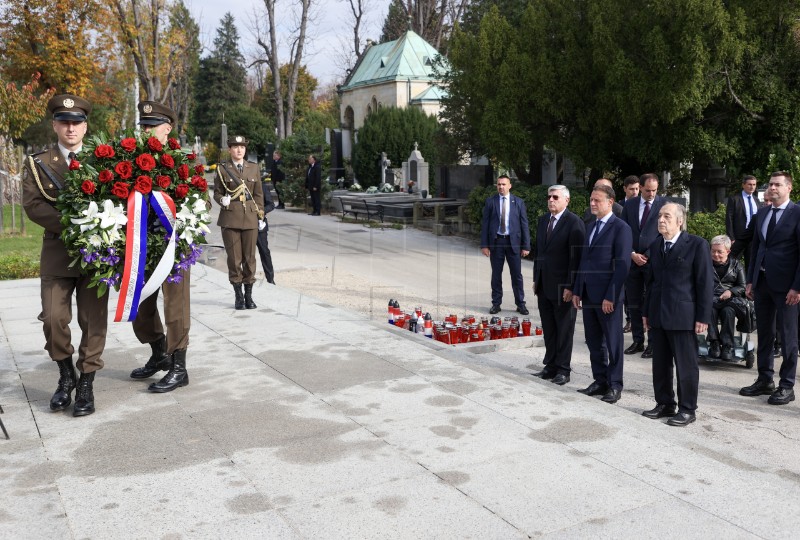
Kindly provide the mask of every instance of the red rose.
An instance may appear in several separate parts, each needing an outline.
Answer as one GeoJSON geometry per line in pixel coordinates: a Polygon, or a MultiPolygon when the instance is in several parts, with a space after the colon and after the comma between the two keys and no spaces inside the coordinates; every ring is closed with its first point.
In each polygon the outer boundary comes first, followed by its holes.
{"type": "Polygon", "coordinates": [[[155,152],[161,152],[163,148],[162,144],[158,139],[154,137],[150,137],[147,141],[147,145],[150,149],[151,150],[155,152]]]}
{"type": "Polygon", "coordinates": [[[127,199],[129,194],[129,187],[127,183],[121,182],[116,182],[113,186],[111,190],[112,194],[117,196],[122,199],[127,199]]]}
{"type": "Polygon", "coordinates": [[[157,176],[156,178],[156,182],[161,189],[165,190],[169,188],[171,184],[171,180],[170,177],[166,176],[157,176]]]}
{"type": "Polygon", "coordinates": [[[185,198],[189,191],[189,186],[186,184],[181,183],[183,184],[179,184],[176,186],[175,193],[177,198],[185,198]]]}
{"type": "Polygon", "coordinates": [[[192,153],[190,153],[186,156],[189,161],[194,161],[196,158],[196,154],[192,153]]]}
{"type": "Polygon", "coordinates": [[[148,176],[138,176],[135,182],[134,187],[135,190],[143,194],[147,194],[151,192],[152,188],[152,179],[148,176]]]}
{"type": "Polygon", "coordinates": [[[203,165],[201,164],[197,164],[194,169],[197,174],[204,174],[205,170],[203,165]]]}
{"type": "Polygon", "coordinates": [[[199,191],[203,192],[207,191],[207,183],[205,179],[199,176],[193,176],[191,182],[192,186],[199,191]]]}
{"type": "Polygon", "coordinates": [[[121,178],[125,180],[130,179],[132,175],[133,169],[132,163],[128,161],[121,161],[116,165],[114,170],[121,178]]]}
{"type": "Polygon", "coordinates": [[[115,152],[113,147],[109,145],[101,144],[96,147],[94,152],[96,157],[101,158],[110,158],[115,156],[115,152]]]}
{"type": "Polygon", "coordinates": [[[155,160],[152,155],[148,154],[142,154],[137,157],[135,161],[138,167],[143,171],[148,172],[153,169],[156,165],[155,160]]]}
{"type": "Polygon", "coordinates": [[[160,160],[159,160],[161,164],[162,165],[168,168],[174,168],[175,163],[173,157],[170,155],[165,153],[161,155],[160,160]]]}
{"type": "Polygon", "coordinates": [[[182,164],[178,167],[177,172],[180,179],[184,180],[188,179],[189,175],[189,169],[188,165],[184,164],[182,164]]]}
{"type": "Polygon", "coordinates": [[[81,185],[81,189],[84,193],[89,194],[93,194],[95,191],[95,183],[89,180],[84,180],[81,185]]]}
{"type": "Polygon", "coordinates": [[[79,161],[73,159],[73,160],[70,161],[69,166],[69,170],[76,170],[80,168],[81,166],[79,161]]]}
{"type": "Polygon", "coordinates": [[[106,169],[99,172],[98,179],[101,183],[107,183],[113,180],[113,175],[112,171],[106,169]]]}
{"type": "Polygon", "coordinates": [[[180,144],[179,141],[173,138],[169,138],[168,141],[169,148],[173,150],[176,150],[180,148],[180,144]]]}
{"type": "Polygon", "coordinates": [[[136,149],[137,143],[136,138],[126,138],[121,140],[120,145],[125,152],[132,152],[136,149]]]}

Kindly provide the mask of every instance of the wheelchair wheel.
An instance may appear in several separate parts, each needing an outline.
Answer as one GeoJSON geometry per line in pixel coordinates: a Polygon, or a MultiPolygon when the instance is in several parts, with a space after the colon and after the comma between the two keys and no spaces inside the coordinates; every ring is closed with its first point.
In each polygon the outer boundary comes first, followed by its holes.
{"type": "Polygon", "coordinates": [[[751,369],[753,367],[755,360],[755,352],[751,350],[751,351],[746,352],[745,363],[747,369],[751,369]]]}

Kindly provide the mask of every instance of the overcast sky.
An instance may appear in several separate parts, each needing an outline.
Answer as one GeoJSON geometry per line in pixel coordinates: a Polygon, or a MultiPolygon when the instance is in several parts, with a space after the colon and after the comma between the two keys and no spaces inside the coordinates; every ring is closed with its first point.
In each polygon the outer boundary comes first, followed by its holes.
{"type": "MultiPolygon", "coordinates": [[[[352,40],[352,26],[349,2],[345,0],[312,0],[312,10],[315,20],[310,24],[307,32],[311,38],[307,45],[304,62],[319,81],[321,86],[338,80],[343,70],[336,65],[336,59],[352,40]]],[[[252,29],[255,9],[265,20],[266,11],[262,0],[184,0],[201,29],[200,41],[207,50],[211,49],[220,22],[226,12],[231,12],[239,30],[240,48],[249,64],[259,51],[252,29]]],[[[276,20],[284,39],[279,43],[281,64],[289,61],[289,46],[287,41],[294,24],[294,18],[291,12],[297,0],[277,0],[276,20]]],[[[369,6],[362,25],[364,38],[378,39],[388,8],[389,0],[365,0],[369,6]]]]}

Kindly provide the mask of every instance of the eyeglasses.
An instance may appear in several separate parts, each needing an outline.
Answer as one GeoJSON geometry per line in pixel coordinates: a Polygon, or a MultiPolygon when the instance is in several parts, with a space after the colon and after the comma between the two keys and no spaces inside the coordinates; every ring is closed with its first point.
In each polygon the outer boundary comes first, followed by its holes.
{"type": "Polygon", "coordinates": [[[548,195],[547,197],[548,201],[550,199],[556,200],[559,200],[559,195],[548,195]]]}

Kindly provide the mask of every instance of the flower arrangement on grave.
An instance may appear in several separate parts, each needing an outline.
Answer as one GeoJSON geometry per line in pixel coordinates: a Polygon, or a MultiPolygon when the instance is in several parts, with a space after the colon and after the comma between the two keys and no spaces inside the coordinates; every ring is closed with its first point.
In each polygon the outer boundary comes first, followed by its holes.
{"type": "Polygon", "coordinates": [[[134,320],[140,298],[145,298],[163,283],[181,281],[183,271],[197,261],[209,232],[208,189],[202,165],[193,165],[196,155],[182,151],[178,140],[169,138],[166,145],[145,133],[137,134],[128,133],[117,141],[103,134],[89,137],[76,158],[69,163],[69,172],[65,179],[65,185],[56,203],[62,214],[62,238],[73,260],[90,279],[90,287],[97,287],[99,297],[111,287],[122,290],[115,320],[134,320]]]}

